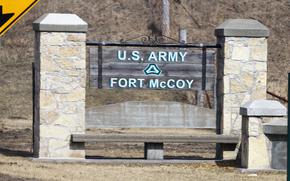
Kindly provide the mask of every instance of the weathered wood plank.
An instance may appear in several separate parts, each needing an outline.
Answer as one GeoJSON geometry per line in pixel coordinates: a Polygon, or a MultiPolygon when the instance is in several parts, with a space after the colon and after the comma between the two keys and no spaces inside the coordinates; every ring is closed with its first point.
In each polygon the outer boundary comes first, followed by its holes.
{"type": "MultiPolygon", "coordinates": [[[[162,72],[161,72],[160,76],[151,76],[151,77],[161,79],[163,76],[163,80],[165,78],[173,78],[174,80],[174,77],[182,79],[183,78],[193,78],[191,79],[197,78],[201,78],[202,76],[201,72],[195,71],[164,71],[162,72]]],[[[142,77],[146,79],[150,77],[148,74],[148,76],[145,76],[143,72],[144,71],[129,70],[125,70],[115,71],[104,69],[102,70],[104,71],[102,75],[102,76],[121,77],[127,77],[131,76],[132,78],[135,77],[142,77]]],[[[98,77],[99,74],[96,74],[94,71],[90,77],[90,78],[95,79],[93,78],[98,77]]],[[[206,78],[214,78],[215,75],[212,72],[211,74],[207,74],[206,78]]]]}
{"type": "MultiPolygon", "coordinates": [[[[104,70],[103,74],[100,76],[105,77],[121,77],[142,78],[146,79],[153,78],[157,78],[161,80],[168,79],[177,79],[175,78],[184,79],[184,78],[191,79],[198,79],[202,77],[202,76],[201,72],[184,71],[178,71],[162,72],[160,76],[145,76],[143,72],[141,71],[136,71],[124,70],[118,71],[104,70]]],[[[207,74],[207,79],[213,80],[212,79],[214,78],[214,74],[207,74]]],[[[98,77],[98,74],[92,73],[92,76],[91,74],[90,79],[94,79],[98,77]]]]}
{"type": "MultiPolygon", "coordinates": [[[[177,66],[172,65],[168,66],[169,65],[160,65],[158,66],[161,70],[161,72],[159,76],[160,77],[164,76],[165,77],[169,77],[173,76],[178,77],[200,77],[202,74],[202,66],[200,65],[175,65],[177,66]]],[[[111,63],[113,64],[104,64],[102,67],[102,75],[112,76],[121,75],[141,76],[146,77],[143,70],[146,68],[147,64],[146,65],[142,64],[130,64],[130,66],[123,65],[117,64],[111,63]]],[[[213,66],[209,66],[207,70],[206,76],[209,77],[214,77],[215,75],[215,67],[213,66]]],[[[99,72],[97,68],[92,68],[94,69],[90,69],[90,77],[93,78],[99,75],[99,72]]]]}
{"type": "MultiPolygon", "coordinates": [[[[136,48],[132,47],[128,48],[124,47],[103,47],[103,63],[115,62],[115,61],[126,63],[126,64],[131,63],[141,62],[146,63],[158,63],[154,61],[148,61],[148,58],[151,51],[157,52],[159,51],[163,51],[167,52],[174,51],[187,52],[187,54],[183,63],[192,64],[201,64],[202,62],[202,51],[200,50],[192,50],[165,48],[136,48]],[[125,51],[126,51],[126,58],[128,58],[124,61],[118,61],[117,54],[118,50],[125,51]],[[129,61],[127,60],[132,58],[131,55],[133,51],[136,51],[140,52],[140,60],[136,61],[129,61]]],[[[90,50],[90,62],[95,65],[97,61],[98,63],[98,49],[95,47],[91,47],[90,50]]],[[[213,64],[215,60],[215,52],[213,51],[207,51],[207,64],[213,64]]],[[[176,64],[176,62],[167,62],[165,63],[176,64]]]]}
{"type": "MultiPolygon", "coordinates": [[[[202,88],[202,81],[201,76],[199,77],[185,77],[184,75],[183,79],[188,80],[193,80],[193,82],[191,88],[185,88],[181,90],[198,90],[202,88]]],[[[126,89],[145,89],[149,89],[148,86],[150,80],[152,79],[156,79],[157,77],[151,76],[147,76],[144,82],[144,86],[141,88],[140,87],[136,88],[132,87],[126,87],[126,89]]],[[[102,86],[103,88],[112,89],[110,86],[110,78],[113,76],[102,76],[103,81],[102,82],[102,86]]],[[[213,90],[214,88],[215,81],[214,78],[207,78],[206,81],[206,90],[213,90]]],[[[90,82],[90,86],[93,87],[98,87],[98,78],[96,77],[91,77],[90,82]]],[[[158,76],[159,82],[164,81],[166,81],[170,79],[177,80],[181,78],[179,77],[159,77],[158,76]]],[[[123,78],[128,79],[132,77],[132,76],[128,75],[130,76],[114,76],[117,78],[123,78]]],[[[142,79],[145,77],[143,76],[134,76],[134,78],[138,79],[142,79]]],[[[166,90],[163,88],[159,88],[154,88],[157,90],[166,90]]],[[[171,89],[166,89],[168,90],[179,90],[181,89],[173,88],[171,89]]],[[[113,87],[113,88],[117,88],[117,87],[113,87]]],[[[122,88],[120,87],[118,87],[118,88],[122,88]]]]}
{"type": "Polygon", "coordinates": [[[234,143],[238,143],[240,139],[240,137],[235,135],[170,135],[158,134],[154,135],[138,134],[98,134],[94,135],[90,134],[73,134],[71,138],[73,143],[74,142],[140,142],[161,143],[227,143],[231,144],[234,143]]]}
{"type": "MultiPolygon", "coordinates": [[[[201,78],[202,76],[201,72],[195,71],[165,71],[161,72],[160,76],[145,76],[143,72],[144,71],[129,70],[125,70],[115,71],[104,69],[103,70],[102,78],[103,77],[109,76],[114,77],[137,77],[142,77],[146,79],[150,78],[167,79],[174,78],[172,79],[179,78],[186,78],[190,79],[201,78]]],[[[206,78],[214,78],[215,75],[212,72],[211,74],[207,74],[206,78]]],[[[97,72],[93,72],[90,78],[93,79],[98,76],[99,75],[95,73],[97,72]]]]}
{"type": "MultiPolygon", "coordinates": [[[[162,71],[197,71],[201,72],[202,70],[202,65],[200,64],[165,64],[158,63],[154,64],[156,65],[162,69],[162,71]]],[[[103,63],[102,66],[103,69],[112,70],[118,69],[118,70],[122,69],[129,70],[143,70],[147,67],[148,63],[134,63],[126,64],[118,62],[111,62],[109,63],[103,63]]],[[[211,73],[215,72],[215,65],[212,64],[208,64],[207,67],[207,72],[211,73]]],[[[97,70],[99,66],[97,65],[99,64],[94,64],[89,68],[93,71],[97,70]]]]}

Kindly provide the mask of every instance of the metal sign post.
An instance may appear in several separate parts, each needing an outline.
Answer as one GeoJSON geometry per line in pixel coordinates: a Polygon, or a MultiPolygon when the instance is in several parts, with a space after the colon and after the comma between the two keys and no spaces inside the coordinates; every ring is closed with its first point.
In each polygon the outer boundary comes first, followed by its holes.
{"type": "Polygon", "coordinates": [[[289,173],[290,169],[290,164],[289,160],[290,154],[290,147],[289,142],[290,138],[289,140],[290,126],[289,127],[290,119],[289,113],[290,107],[289,103],[290,91],[290,73],[288,73],[288,114],[287,112],[288,116],[288,133],[287,131],[288,135],[287,133],[288,138],[287,143],[287,180],[290,181],[289,173]]]}

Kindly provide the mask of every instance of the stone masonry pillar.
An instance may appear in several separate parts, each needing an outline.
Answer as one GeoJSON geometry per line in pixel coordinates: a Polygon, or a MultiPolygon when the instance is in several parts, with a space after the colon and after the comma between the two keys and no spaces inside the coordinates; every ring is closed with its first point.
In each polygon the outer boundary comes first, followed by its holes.
{"type": "Polygon", "coordinates": [[[222,48],[217,51],[217,84],[216,88],[217,114],[217,134],[241,134],[241,117],[239,114],[239,108],[248,101],[260,99],[266,99],[267,64],[267,38],[269,35],[269,29],[256,20],[244,19],[229,19],[215,29],[215,34],[217,38],[217,43],[221,44],[222,48]]]}
{"type": "Polygon", "coordinates": [[[34,111],[34,151],[35,157],[47,159],[64,159],[85,158],[84,144],[71,144],[71,134],[81,134],[85,132],[85,101],[86,67],[86,34],[88,25],[76,15],[72,14],[45,14],[33,23],[33,27],[35,32],[35,85],[34,90],[35,94],[34,111]]]}

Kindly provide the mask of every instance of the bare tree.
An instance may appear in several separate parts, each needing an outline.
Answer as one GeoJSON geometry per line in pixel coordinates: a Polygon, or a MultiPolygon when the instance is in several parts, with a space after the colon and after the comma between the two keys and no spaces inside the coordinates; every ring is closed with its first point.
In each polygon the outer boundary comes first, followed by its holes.
{"type": "Polygon", "coordinates": [[[161,25],[162,35],[170,37],[170,5],[169,0],[162,0],[162,23],[161,25]]]}

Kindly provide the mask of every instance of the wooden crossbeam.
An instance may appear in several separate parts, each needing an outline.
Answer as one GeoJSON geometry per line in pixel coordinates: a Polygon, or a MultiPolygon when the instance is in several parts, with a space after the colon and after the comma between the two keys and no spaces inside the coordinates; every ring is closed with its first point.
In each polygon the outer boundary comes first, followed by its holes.
{"type": "Polygon", "coordinates": [[[220,143],[235,144],[239,142],[240,141],[240,137],[239,136],[231,135],[156,135],[134,134],[96,134],[73,134],[71,138],[72,138],[72,142],[140,142],[161,143],[220,143]]]}

